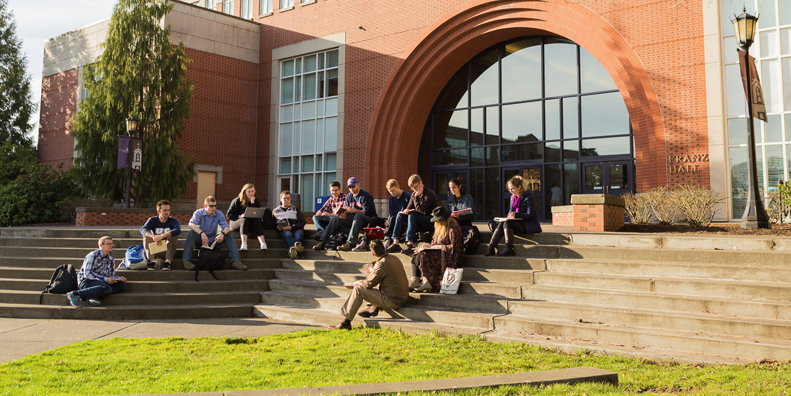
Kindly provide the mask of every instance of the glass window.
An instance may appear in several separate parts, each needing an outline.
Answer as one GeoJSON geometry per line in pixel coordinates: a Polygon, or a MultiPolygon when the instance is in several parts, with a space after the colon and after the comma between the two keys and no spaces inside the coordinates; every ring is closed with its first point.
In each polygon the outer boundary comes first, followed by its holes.
{"type": "Polygon", "coordinates": [[[740,145],[746,145],[747,141],[746,128],[746,118],[736,118],[734,119],[728,119],[728,134],[729,140],[728,144],[731,146],[740,145]]]}
{"type": "Polygon", "coordinates": [[[566,139],[579,137],[579,114],[578,101],[577,97],[571,97],[562,99],[563,105],[563,138],[566,139]]]}
{"type": "Polygon", "coordinates": [[[327,152],[337,151],[337,117],[331,117],[325,119],[325,128],[324,126],[325,134],[325,144],[324,151],[327,152]]]}
{"type": "Polygon", "coordinates": [[[779,19],[780,25],[791,25],[791,0],[778,0],[778,7],[779,5],[778,13],[780,17],[779,19]]]}
{"type": "Polygon", "coordinates": [[[291,7],[293,7],[294,1],[295,0],[280,0],[280,9],[285,9],[291,7]]]}
{"type": "Polygon", "coordinates": [[[301,153],[306,154],[315,152],[315,121],[302,121],[302,148],[301,153]]]}
{"type": "Polygon", "coordinates": [[[544,97],[552,97],[578,93],[577,84],[578,79],[577,74],[577,50],[578,46],[564,40],[556,39],[546,39],[544,47],[544,66],[545,80],[544,78],[545,90],[544,97]]]}
{"type": "Polygon", "coordinates": [[[325,157],[325,170],[335,170],[337,169],[336,160],[336,154],[326,154],[325,157]]]}
{"type": "Polygon", "coordinates": [[[291,159],[289,158],[281,158],[280,160],[279,173],[282,174],[286,174],[291,173],[291,159]]]}
{"type": "Polygon", "coordinates": [[[546,162],[561,162],[561,142],[547,142],[546,145],[546,162]]]}
{"type": "Polygon", "coordinates": [[[624,102],[619,92],[613,93],[589,96],[582,96],[582,137],[593,137],[611,135],[629,134],[629,116],[624,102]]]}
{"type": "Polygon", "coordinates": [[[729,65],[725,67],[726,80],[727,108],[728,109],[727,116],[730,117],[745,116],[746,101],[740,71],[738,63],[737,65],[729,65]]]}
{"type": "Polygon", "coordinates": [[[584,48],[580,47],[580,62],[581,84],[581,92],[584,93],[618,89],[616,85],[611,77],[604,67],[584,48]]]}
{"type": "Polygon", "coordinates": [[[541,98],[541,39],[533,38],[516,41],[512,43],[506,44],[501,63],[502,71],[502,99],[503,103],[541,98]]]}
{"type": "Polygon", "coordinates": [[[767,28],[776,26],[776,7],[775,0],[758,0],[758,8],[760,15],[758,23],[758,28],[767,28]]]}
{"type": "Polygon", "coordinates": [[[294,86],[294,82],[292,78],[282,80],[281,93],[281,104],[288,104],[293,102],[294,86]]]}
{"type": "Polygon", "coordinates": [[[774,145],[769,145],[765,146],[767,162],[767,186],[777,186],[781,180],[785,180],[784,170],[783,151],[784,146],[779,144],[774,145]]]}
{"type": "Polygon", "coordinates": [[[339,54],[338,50],[334,50],[326,53],[327,57],[327,68],[331,68],[338,67],[338,59],[339,54]]]}
{"type": "Polygon", "coordinates": [[[470,91],[471,95],[471,106],[476,106],[494,104],[499,102],[499,92],[498,94],[499,78],[498,63],[499,53],[499,49],[494,49],[475,59],[470,63],[471,79],[472,82],[470,91]]]}
{"type": "Polygon", "coordinates": [[[587,139],[582,140],[582,156],[595,156],[616,155],[629,154],[631,145],[631,137],[615,137],[613,138],[587,139]]]}
{"type": "Polygon", "coordinates": [[[763,157],[764,159],[763,152],[764,146],[757,146],[756,149],[756,160],[757,168],[758,186],[759,190],[763,190],[765,185],[764,180],[764,162],[763,157]]]}
{"type": "Polygon", "coordinates": [[[543,158],[543,144],[539,143],[535,143],[533,144],[519,144],[502,146],[502,161],[516,161],[539,160],[543,158]]]}
{"type": "Polygon", "coordinates": [[[564,202],[568,203],[572,202],[570,198],[572,194],[580,194],[580,188],[579,164],[575,163],[570,164],[563,164],[563,188],[564,202]]]}
{"type": "MultiPolygon", "coordinates": [[[[780,50],[778,40],[778,32],[775,30],[770,30],[772,31],[761,32],[759,41],[760,45],[760,56],[765,58],[766,57],[774,57],[778,56],[780,50]]],[[[759,21],[763,20],[764,15],[761,15],[761,19],[759,21]]]]}
{"type": "Polygon", "coordinates": [[[736,43],[735,35],[724,39],[724,48],[723,52],[724,52],[725,63],[730,64],[734,63],[738,63],[738,54],[737,50],[738,46],[736,43]]]}
{"type": "Polygon", "coordinates": [[[280,134],[279,139],[280,143],[279,150],[279,156],[290,156],[292,151],[291,149],[292,143],[292,123],[280,124],[280,134]]]}
{"type": "Polygon", "coordinates": [[[482,145],[484,142],[484,113],[485,109],[481,108],[471,109],[470,112],[471,121],[470,130],[470,145],[482,145]]]}
{"type": "MultiPolygon", "coordinates": [[[[476,204],[476,208],[481,208],[485,207],[484,203],[485,203],[484,199],[486,188],[484,182],[484,170],[479,168],[480,169],[470,169],[469,173],[470,175],[470,180],[466,189],[471,196],[476,204]]],[[[478,209],[476,215],[476,220],[484,220],[484,214],[478,209]]]]}
{"type": "Polygon", "coordinates": [[[545,101],[544,106],[545,140],[555,140],[560,139],[560,102],[559,98],[554,100],[549,100],[545,101]]]}
{"type": "Polygon", "coordinates": [[[232,0],[223,0],[223,13],[234,15],[234,1],[232,0]]]}
{"type": "Polygon", "coordinates": [[[568,141],[563,141],[563,161],[579,161],[580,157],[579,152],[579,148],[580,140],[572,140],[568,141]]]}
{"type": "Polygon", "coordinates": [[[327,94],[326,92],[327,97],[338,96],[338,69],[333,69],[326,72],[327,84],[327,94]]]}
{"type": "Polygon", "coordinates": [[[242,0],[241,3],[241,18],[248,19],[252,18],[253,14],[253,0],[242,0]]]}
{"type": "Polygon", "coordinates": [[[542,102],[534,102],[506,105],[502,107],[502,135],[503,143],[519,143],[540,141],[542,136],[542,102]]]}
{"type": "Polygon", "coordinates": [[[744,211],[746,199],[746,193],[748,186],[748,176],[747,153],[746,147],[731,147],[729,150],[729,157],[731,180],[731,192],[733,217],[740,218],[744,211]]]}
{"type": "Polygon", "coordinates": [[[734,16],[741,14],[745,6],[748,14],[756,15],[755,5],[753,1],[739,2],[741,1],[730,1],[724,1],[720,2],[722,5],[722,12],[723,10],[722,19],[723,33],[725,36],[734,35],[733,24],[729,21],[736,18],[734,16]]]}
{"type": "Polygon", "coordinates": [[[303,100],[312,100],[316,99],[316,73],[312,73],[304,76],[303,93],[303,100]]]}
{"type": "Polygon", "coordinates": [[[499,153],[501,149],[497,146],[493,147],[487,147],[486,150],[486,165],[499,165],[500,161],[499,162],[500,157],[499,153]]]}
{"type": "Polygon", "coordinates": [[[458,111],[437,113],[434,117],[435,123],[434,131],[435,143],[434,148],[445,148],[464,147],[468,145],[467,137],[468,113],[467,109],[458,111]]]}
{"type": "MultiPolygon", "coordinates": [[[[791,54],[791,28],[780,29],[781,52],[781,55],[787,55],[791,54]]],[[[791,2],[791,0],[787,1],[791,2]]]]}
{"type": "Polygon", "coordinates": [[[500,216],[500,210],[499,199],[501,190],[505,187],[500,183],[500,168],[485,168],[485,187],[486,205],[484,209],[487,220],[500,216]]]}
{"type": "Polygon", "coordinates": [[[486,140],[485,144],[499,144],[500,141],[499,136],[500,132],[499,113],[500,109],[498,105],[495,107],[490,107],[486,109],[486,140]]]}
{"type": "Polygon", "coordinates": [[[268,14],[272,12],[272,0],[260,0],[260,6],[259,13],[262,14],[268,14]]]}
{"type": "Polygon", "coordinates": [[[780,62],[776,59],[767,60],[761,61],[761,66],[762,70],[760,79],[764,94],[764,99],[767,112],[772,113],[781,112],[783,103],[782,102],[780,62]]]}
{"type": "Polygon", "coordinates": [[[782,117],[779,115],[771,115],[767,117],[768,123],[761,122],[760,124],[763,124],[765,131],[765,142],[768,143],[783,142],[782,129],[782,117]]]}
{"type": "Polygon", "coordinates": [[[784,107],[785,111],[791,111],[791,58],[782,58],[782,75],[783,97],[784,107]]]}
{"type": "Polygon", "coordinates": [[[453,149],[449,150],[435,151],[433,156],[434,160],[434,165],[464,165],[468,163],[468,149],[453,149]]]}
{"type": "Polygon", "coordinates": [[[484,164],[484,148],[478,147],[476,148],[472,148],[470,151],[470,166],[483,166],[484,164]]]}

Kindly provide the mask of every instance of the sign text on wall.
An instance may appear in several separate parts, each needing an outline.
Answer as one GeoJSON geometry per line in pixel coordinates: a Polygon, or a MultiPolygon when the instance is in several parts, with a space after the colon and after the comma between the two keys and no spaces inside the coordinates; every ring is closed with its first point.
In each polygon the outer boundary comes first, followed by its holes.
{"type": "Polygon", "coordinates": [[[701,171],[701,162],[709,162],[709,154],[692,154],[690,155],[672,155],[668,156],[668,161],[670,165],[670,173],[696,173],[701,171]]]}

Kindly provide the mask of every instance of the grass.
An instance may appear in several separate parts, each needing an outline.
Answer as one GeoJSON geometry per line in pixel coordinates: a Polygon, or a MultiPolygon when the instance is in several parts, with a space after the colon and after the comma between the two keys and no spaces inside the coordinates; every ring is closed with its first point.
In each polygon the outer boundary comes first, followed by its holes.
{"type": "Polygon", "coordinates": [[[598,384],[556,385],[539,388],[524,386],[458,391],[453,395],[563,394],[576,395],[625,394],[645,393],[786,395],[791,387],[791,362],[751,364],[739,366],[656,363],[634,358],[598,355],[585,351],[571,355],[519,343],[501,344],[491,343],[478,336],[410,335],[406,333],[375,329],[356,329],[352,331],[325,331],[315,330],[257,338],[205,338],[119,339],[86,341],[0,364],[0,394],[14,395],[183,393],[338,385],[468,377],[589,366],[618,372],[620,381],[618,386],[598,384]]]}

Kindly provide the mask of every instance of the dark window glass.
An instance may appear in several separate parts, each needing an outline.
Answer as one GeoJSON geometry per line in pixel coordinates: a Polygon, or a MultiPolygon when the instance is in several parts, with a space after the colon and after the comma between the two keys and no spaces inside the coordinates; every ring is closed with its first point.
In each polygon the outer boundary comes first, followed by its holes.
{"type": "Polygon", "coordinates": [[[466,149],[455,149],[451,150],[433,151],[434,165],[466,165],[468,162],[467,154],[468,150],[466,149]]]}
{"type": "Polygon", "coordinates": [[[434,118],[434,148],[446,148],[463,147],[467,146],[467,118],[468,110],[462,110],[460,111],[435,113],[434,118]]]}
{"type": "Polygon", "coordinates": [[[570,204],[571,200],[570,198],[572,194],[579,194],[580,190],[579,185],[580,185],[579,174],[579,164],[574,163],[572,164],[564,164],[563,167],[564,176],[563,187],[564,201],[566,204],[570,204]]]}
{"type": "Polygon", "coordinates": [[[485,188],[486,202],[485,210],[486,218],[491,219],[500,215],[500,201],[499,203],[500,192],[503,187],[500,181],[500,168],[486,168],[485,172],[486,176],[485,188]]]}
{"type": "Polygon", "coordinates": [[[420,154],[420,162],[419,169],[422,170],[426,170],[430,169],[430,153],[432,152],[424,152],[420,154]]]}
{"type": "Polygon", "coordinates": [[[533,144],[506,145],[502,146],[502,161],[516,161],[539,160],[544,156],[542,155],[543,149],[543,144],[539,143],[533,144]]]}
{"type": "Polygon", "coordinates": [[[592,137],[614,135],[629,134],[629,116],[624,102],[619,92],[614,93],[586,96],[582,96],[582,137],[592,137]]]}
{"type": "Polygon", "coordinates": [[[628,171],[628,167],[623,164],[609,164],[609,176],[610,192],[614,195],[621,195],[621,191],[618,190],[626,190],[629,186],[628,171]]]}
{"type": "Polygon", "coordinates": [[[486,144],[499,144],[500,123],[499,122],[499,106],[492,107],[486,108],[486,144]]]}
{"type": "Polygon", "coordinates": [[[500,150],[498,146],[494,146],[496,147],[487,147],[485,148],[486,152],[486,165],[490,166],[493,165],[499,165],[500,162],[499,159],[500,158],[499,153],[500,150]]]}
{"type": "Polygon", "coordinates": [[[547,187],[544,192],[545,196],[544,201],[550,205],[547,205],[551,212],[551,206],[562,205],[561,182],[561,165],[546,165],[544,168],[545,175],[544,176],[545,182],[547,187]]]}
{"type": "Polygon", "coordinates": [[[630,137],[625,136],[623,137],[582,140],[582,156],[596,156],[615,155],[630,154],[630,137]]]}
{"type": "Polygon", "coordinates": [[[572,98],[565,98],[562,100],[563,104],[563,138],[566,139],[579,137],[579,116],[578,99],[574,97],[572,98]]]}
{"type": "Polygon", "coordinates": [[[499,77],[499,69],[498,64],[499,50],[496,48],[475,59],[470,63],[471,79],[472,84],[470,89],[471,97],[471,106],[478,106],[499,103],[498,83],[499,77]]]}
{"type": "Polygon", "coordinates": [[[766,145],[767,170],[768,184],[771,187],[777,186],[780,180],[784,180],[783,153],[783,145],[766,145]]]}
{"type": "Polygon", "coordinates": [[[545,136],[544,140],[557,140],[561,138],[560,123],[560,100],[556,99],[557,100],[547,100],[544,104],[544,112],[545,136]]]}
{"type": "Polygon", "coordinates": [[[579,154],[579,140],[573,140],[569,141],[563,141],[563,161],[578,161],[580,157],[579,154]]]}
{"type": "Polygon", "coordinates": [[[544,66],[545,80],[544,78],[545,90],[544,97],[553,97],[574,94],[578,94],[577,83],[577,45],[571,43],[565,40],[549,38],[545,40],[544,51],[544,66]]]}
{"type": "Polygon", "coordinates": [[[732,209],[734,218],[739,218],[743,215],[746,204],[746,194],[749,183],[748,178],[747,151],[747,147],[729,147],[731,182],[732,209]]]}
{"type": "Polygon", "coordinates": [[[327,77],[327,90],[328,88],[327,96],[330,97],[338,95],[338,69],[333,69],[326,72],[327,77]]]}
{"type": "Polygon", "coordinates": [[[329,68],[338,66],[338,50],[335,50],[327,52],[327,67],[329,68]]]}
{"type": "MultiPolygon", "coordinates": [[[[447,195],[449,190],[448,187],[448,174],[444,172],[435,174],[435,179],[434,190],[435,194],[440,195],[447,195]]],[[[447,206],[447,200],[444,206],[448,207],[447,206]]]]}
{"type": "Polygon", "coordinates": [[[596,191],[603,190],[603,181],[604,177],[603,172],[603,165],[588,165],[584,167],[585,171],[585,191],[596,191]]]}
{"type": "Polygon", "coordinates": [[[467,84],[468,76],[468,68],[466,65],[454,75],[439,98],[435,107],[438,110],[445,110],[468,107],[468,88],[467,84]]]}
{"type": "Polygon", "coordinates": [[[764,190],[764,172],[763,151],[763,147],[759,146],[756,149],[756,160],[757,170],[758,186],[759,190],[764,190]]]}
{"type": "Polygon", "coordinates": [[[546,142],[546,158],[545,162],[561,162],[561,151],[560,142],[546,142]]]}
{"type": "Polygon", "coordinates": [[[582,93],[603,91],[618,89],[613,80],[601,64],[584,48],[580,47],[580,60],[581,90],[582,93]]]}
{"type": "Polygon", "coordinates": [[[481,211],[484,207],[484,194],[486,190],[484,183],[484,170],[480,168],[476,169],[470,169],[470,181],[466,188],[467,192],[471,195],[476,205],[477,210],[475,220],[484,220],[484,213],[481,211]]]}
{"type": "Polygon", "coordinates": [[[484,148],[480,147],[478,148],[472,148],[471,151],[470,166],[483,166],[484,164],[484,148]]]}
{"type": "Polygon", "coordinates": [[[516,143],[533,142],[541,140],[542,134],[542,106],[540,101],[536,102],[524,103],[502,106],[502,133],[503,143],[516,143]]]}
{"type": "Polygon", "coordinates": [[[541,39],[534,38],[517,41],[506,45],[502,61],[502,99],[504,103],[541,98],[541,39]]]}
{"type": "Polygon", "coordinates": [[[484,113],[485,109],[481,108],[471,109],[470,112],[471,119],[470,122],[470,141],[471,145],[483,145],[484,139],[484,113]]]}

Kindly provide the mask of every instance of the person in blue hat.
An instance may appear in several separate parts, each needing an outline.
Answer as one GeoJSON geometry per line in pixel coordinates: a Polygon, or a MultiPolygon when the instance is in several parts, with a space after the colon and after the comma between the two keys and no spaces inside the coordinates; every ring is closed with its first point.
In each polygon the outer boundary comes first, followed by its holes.
{"type": "Polygon", "coordinates": [[[336,232],[339,227],[351,228],[346,242],[337,248],[337,250],[344,251],[351,251],[357,244],[357,238],[362,229],[370,223],[372,218],[377,217],[373,196],[369,193],[361,188],[361,183],[356,177],[352,177],[347,180],[347,187],[349,191],[347,195],[344,207],[337,210],[330,220],[322,235],[320,242],[314,246],[314,250],[322,250],[327,242],[330,236],[336,232]]]}

